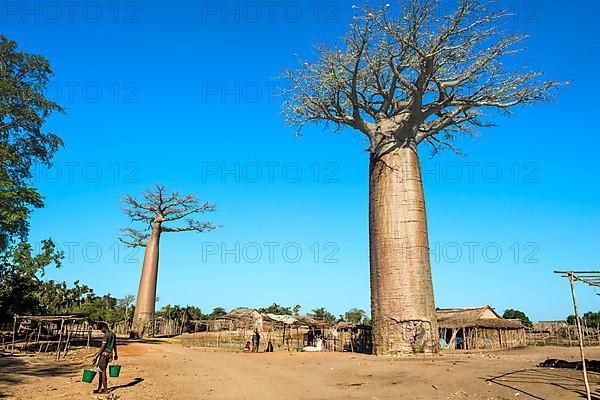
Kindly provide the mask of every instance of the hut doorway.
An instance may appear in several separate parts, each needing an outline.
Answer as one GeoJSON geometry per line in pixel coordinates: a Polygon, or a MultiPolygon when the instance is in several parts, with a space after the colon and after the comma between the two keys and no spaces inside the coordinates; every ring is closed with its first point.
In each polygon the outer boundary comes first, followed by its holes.
{"type": "Polygon", "coordinates": [[[464,349],[466,348],[465,341],[465,337],[464,330],[463,328],[459,328],[457,331],[456,336],[456,349],[464,349]]]}

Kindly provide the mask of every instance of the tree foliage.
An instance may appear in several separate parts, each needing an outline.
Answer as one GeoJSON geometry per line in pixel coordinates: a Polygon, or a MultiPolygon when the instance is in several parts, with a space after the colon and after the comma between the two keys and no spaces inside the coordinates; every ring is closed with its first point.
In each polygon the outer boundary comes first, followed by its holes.
{"type": "Polygon", "coordinates": [[[493,11],[499,6],[498,1],[460,0],[453,14],[442,15],[443,0],[404,0],[379,8],[359,8],[350,29],[340,45],[319,45],[316,60],[303,62],[300,68],[286,72],[286,79],[289,83],[284,111],[290,124],[300,129],[310,122],[332,123],[338,128],[347,126],[364,133],[370,141],[369,152],[379,154],[396,147],[415,146],[420,143],[429,143],[435,152],[445,148],[455,149],[452,142],[460,135],[475,135],[480,127],[493,126],[483,118],[491,109],[507,112],[514,106],[548,100],[559,82],[542,80],[542,73],[521,68],[509,68],[507,61],[520,51],[526,35],[506,33],[504,23],[512,16],[508,10],[493,11]]]}
{"type": "MultiPolygon", "coordinates": [[[[584,313],[582,320],[583,321],[589,326],[591,326],[595,327],[600,326],[600,312],[595,312],[589,311],[584,313]]],[[[567,323],[571,325],[575,325],[576,323],[575,315],[569,315],[567,318],[567,323]]]]}
{"type": "Polygon", "coordinates": [[[176,305],[172,305],[166,304],[157,314],[158,315],[170,319],[184,320],[188,321],[193,320],[200,320],[207,319],[208,316],[202,313],[201,309],[195,306],[188,306],[190,305],[184,307],[176,305]]]}
{"type": "Polygon", "coordinates": [[[365,323],[368,319],[366,312],[364,310],[357,308],[353,308],[349,310],[342,316],[344,321],[358,324],[365,323]]]}
{"type": "Polygon", "coordinates": [[[44,57],[18,51],[16,43],[0,35],[0,252],[13,241],[26,239],[29,228],[28,219],[33,209],[43,207],[43,197],[31,183],[33,166],[39,164],[50,166],[53,155],[62,144],[62,140],[55,134],[43,131],[43,126],[52,113],[64,111],[59,105],[46,97],[45,93],[52,71],[48,62],[44,57]]]}
{"type": "Polygon", "coordinates": [[[296,308],[282,306],[276,303],[274,303],[268,307],[264,308],[260,308],[257,310],[261,313],[267,313],[279,315],[293,315],[294,313],[294,309],[296,308]]]}
{"type": "Polygon", "coordinates": [[[502,317],[508,319],[520,319],[524,326],[529,327],[533,325],[529,318],[528,317],[523,311],[512,309],[506,309],[503,314],[502,317]]]}
{"type": "Polygon", "coordinates": [[[211,313],[207,315],[207,319],[215,319],[223,316],[227,314],[227,311],[222,307],[215,307],[211,313]]]}
{"type": "Polygon", "coordinates": [[[330,312],[325,308],[324,307],[321,307],[313,309],[310,315],[324,322],[329,323],[335,323],[336,319],[335,315],[330,312]]]}
{"type": "Polygon", "coordinates": [[[53,242],[48,240],[42,243],[41,250],[36,254],[30,243],[24,242],[10,247],[0,255],[0,322],[6,322],[11,320],[14,314],[25,315],[29,314],[44,315],[79,314],[96,321],[117,322],[125,319],[125,313],[124,306],[118,304],[118,300],[109,294],[101,296],[96,295],[90,287],[77,281],[70,286],[63,282],[57,282],[53,280],[43,281],[44,270],[50,266],[60,267],[63,256],[61,252],[57,251],[53,242]]]}
{"type": "Polygon", "coordinates": [[[43,286],[42,278],[45,268],[53,264],[59,267],[63,256],[61,252],[56,251],[54,243],[49,239],[42,242],[41,250],[38,254],[34,254],[34,250],[30,244],[25,241],[7,248],[4,252],[0,252],[0,323],[11,319],[14,314],[28,314],[43,311],[44,307],[40,302],[40,290],[43,286]]]}

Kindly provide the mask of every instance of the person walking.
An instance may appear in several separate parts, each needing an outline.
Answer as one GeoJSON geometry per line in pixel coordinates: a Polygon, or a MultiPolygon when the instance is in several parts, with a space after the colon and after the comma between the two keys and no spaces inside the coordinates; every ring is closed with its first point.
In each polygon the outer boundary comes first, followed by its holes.
{"type": "Polygon", "coordinates": [[[103,335],[102,343],[97,353],[95,354],[93,363],[99,368],[99,375],[98,388],[92,392],[94,393],[108,393],[107,378],[107,371],[108,365],[113,359],[116,360],[118,359],[116,336],[114,332],[110,331],[107,324],[101,321],[98,325],[99,329],[102,331],[103,335]]]}

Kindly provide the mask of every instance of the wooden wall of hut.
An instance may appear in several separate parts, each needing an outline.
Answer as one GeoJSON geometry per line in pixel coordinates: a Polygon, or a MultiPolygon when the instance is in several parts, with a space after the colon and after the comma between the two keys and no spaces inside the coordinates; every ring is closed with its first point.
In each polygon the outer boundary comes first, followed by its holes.
{"type": "Polygon", "coordinates": [[[467,350],[486,349],[505,349],[525,346],[527,342],[524,329],[491,328],[479,327],[466,327],[464,328],[440,328],[440,337],[446,341],[447,349],[453,350],[458,348],[467,350]],[[460,338],[464,338],[464,342],[460,343],[460,338]]]}

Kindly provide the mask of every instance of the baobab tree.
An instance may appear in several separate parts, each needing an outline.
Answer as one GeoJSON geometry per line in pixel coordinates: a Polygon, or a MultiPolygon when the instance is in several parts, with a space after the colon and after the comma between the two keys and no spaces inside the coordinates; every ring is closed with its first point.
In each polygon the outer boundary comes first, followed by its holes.
{"type": "Polygon", "coordinates": [[[120,307],[122,307],[124,311],[125,319],[128,320],[129,316],[129,311],[130,307],[134,301],[135,299],[135,295],[131,294],[130,294],[120,299],[118,299],[118,303],[120,307]]]}
{"type": "Polygon", "coordinates": [[[122,229],[124,234],[118,239],[129,247],[146,247],[145,251],[131,333],[135,336],[142,336],[146,322],[154,320],[159,256],[159,245],[162,232],[182,232],[191,231],[202,232],[212,230],[218,227],[208,222],[200,222],[188,217],[184,226],[172,226],[171,224],[190,216],[215,211],[215,205],[205,202],[201,202],[193,195],[180,196],[177,192],[167,194],[164,186],[157,184],[152,190],[148,189],[144,191],[142,200],[138,200],[129,195],[125,196],[123,209],[133,222],[140,222],[148,226],[144,229],[135,229],[130,227],[122,229]]]}
{"type": "Polygon", "coordinates": [[[417,147],[422,144],[430,145],[434,154],[445,148],[458,152],[455,140],[460,136],[474,136],[479,128],[493,126],[482,118],[493,110],[508,112],[513,107],[548,100],[559,83],[543,80],[540,72],[509,68],[505,60],[519,51],[525,35],[505,33],[500,26],[510,18],[510,13],[500,9],[494,1],[461,0],[448,15],[444,15],[440,0],[401,0],[393,6],[359,9],[340,45],[318,45],[316,60],[303,62],[298,69],[286,71],[286,79],[289,83],[284,111],[290,124],[300,130],[309,122],[323,122],[336,128],[350,127],[366,135],[370,155],[369,178],[369,216],[372,320],[375,354],[400,354],[437,351],[438,336],[431,273],[425,205],[417,147]]]}

